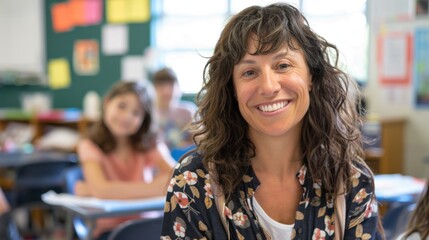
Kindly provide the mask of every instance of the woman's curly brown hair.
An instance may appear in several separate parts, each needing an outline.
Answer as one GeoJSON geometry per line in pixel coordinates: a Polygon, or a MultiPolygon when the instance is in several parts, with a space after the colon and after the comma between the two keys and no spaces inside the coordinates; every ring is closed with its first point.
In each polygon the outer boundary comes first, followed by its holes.
{"type": "MultiPolygon", "coordinates": [[[[140,127],[135,134],[131,135],[129,138],[133,148],[139,151],[145,151],[155,146],[156,142],[156,135],[153,129],[153,105],[152,96],[146,86],[142,83],[126,81],[119,81],[113,85],[110,90],[105,96],[104,100],[108,101],[120,95],[131,93],[136,95],[140,101],[144,114],[144,118],[140,127]]],[[[106,125],[104,119],[104,110],[101,119],[95,123],[90,132],[88,137],[106,153],[113,151],[116,146],[116,140],[106,125]]]]}
{"type": "Polygon", "coordinates": [[[346,74],[337,67],[338,51],[336,47],[312,31],[307,21],[300,11],[291,5],[278,3],[262,7],[255,6],[249,7],[231,18],[224,28],[216,45],[213,56],[209,59],[204,69],[204,86],[197,96],[199,108],[197,121],[193,125],[196,134],[194,138],[206,167],[214,166],[218,175],[217,181],[227,195],[236,189],[257,150],[248,137],[248,125],[241,115],[235,98],[232,75],[234,66],[246,55],[249,38],[259,43],[256,51],[248,54],[259,55],[273,53],[285,47],[302,50],[312,78],[312,89],[310,93],[310,107],[303,120],[301,141],[302,157],[313,179],[322,179],[322,185],[329,194],[336,195],[338,179],[342,179],[349,186],[349,180],[355,171],[357,164],[364,166],[365,174],[372,174],[364,161],[361,134],[359,129],[361,121],[356,111],[355,102],[356,84],[350,80],[346,74]]]}

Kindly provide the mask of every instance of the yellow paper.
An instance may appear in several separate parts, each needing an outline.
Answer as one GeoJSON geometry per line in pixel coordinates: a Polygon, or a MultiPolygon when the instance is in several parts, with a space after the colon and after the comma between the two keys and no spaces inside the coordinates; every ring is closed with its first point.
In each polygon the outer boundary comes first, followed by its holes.
{"type": "Polygon", "coordinates": [[[107,14],[106,12],[107,17],[107,21],[111,23],[126,23],[128,19],[127,7],[128,3],[129,0],[107,0],[106,4],[106,8],[107,14]]]}
{"type": "Polygon", "coordinates": [[[150,15],[150,11],[149,0],[129,0],[128,5],[128,18],[129,22],[145,22],[149,21],[150,15]]]}
{"type": "Polygon", "coordinates": [[[106,4],[107,18],[108,23],[130,23],[145,22],[149,21],[150,17],[150,5],[149,0],[107,0],[106,4]]]}
{"type": "Polygon", "coordinates": [[[65,88],[69,87],[71,79],[70,75],[70,71],[69,62],[64,58],[59,58],[57,59],[53,59],[49,61],[48,68],[49,81],[49,85],[52,89],[56,89],[65,88]]]}

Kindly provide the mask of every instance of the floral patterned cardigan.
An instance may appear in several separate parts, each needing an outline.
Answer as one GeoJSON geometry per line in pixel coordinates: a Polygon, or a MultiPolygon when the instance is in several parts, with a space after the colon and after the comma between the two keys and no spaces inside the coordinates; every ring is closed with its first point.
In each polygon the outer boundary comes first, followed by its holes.
{"type": "MultiPolygon", "coordinates": [[[[224,211],[225,217],[220,217],[215,202],[210,183],[210,175],[202,163],[202,157],[195,153],[181,160],[176,167],[168,188],[161,239],[259,239],[270,239],[269,235],[264,232],[253,209],[253,198],[254,192],[260,184],[253,170],[249,168],[237,190],[226,204],[224,211]]],[[[296,175],[303,188],[303,195],[297,210],[296,217],[291,239],[313,240],[334,239],[335,233],[333,200],[327,200],[319,182],[313,182],[304,164],[296,175]]],[[[374,190],[371,183],[373,179],[358,172],[353,177],[353,187],[346,197],[346,226],[344,239],[375,239],[377,222],[377,202],[373,199],[374,190]]]]}

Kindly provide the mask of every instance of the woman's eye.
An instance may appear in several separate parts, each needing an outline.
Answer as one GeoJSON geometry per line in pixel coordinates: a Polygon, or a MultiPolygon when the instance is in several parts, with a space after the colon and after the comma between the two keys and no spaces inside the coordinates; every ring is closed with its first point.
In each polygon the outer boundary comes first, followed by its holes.
{"type": "Polygon", "coordinates": [[[285,63],[283,64],[279,64],[279,69],[287,69],[289,66],[290,65],[285,63]]]}
{"type": "Polygon", "coordinates": [[[249,77],[255,75],[255,72],[251,70],[247,71],[246,70],[243,74],[244,77],[249,77]]]}

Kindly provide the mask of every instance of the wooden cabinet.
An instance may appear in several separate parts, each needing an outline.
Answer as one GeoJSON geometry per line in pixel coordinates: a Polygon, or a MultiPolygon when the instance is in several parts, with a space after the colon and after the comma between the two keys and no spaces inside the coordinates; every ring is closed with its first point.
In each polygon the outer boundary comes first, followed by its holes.
{"type": "Polygon", "coordinates": [[[366,151],[366,161],[375,174],[381,174],[404,173],[404,135],[406,120],[401,118],[396,119],[383,119],[379,121],[379,129],[380,145],[375,148],[368,148],[366,151]]]}

